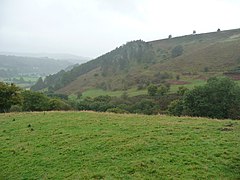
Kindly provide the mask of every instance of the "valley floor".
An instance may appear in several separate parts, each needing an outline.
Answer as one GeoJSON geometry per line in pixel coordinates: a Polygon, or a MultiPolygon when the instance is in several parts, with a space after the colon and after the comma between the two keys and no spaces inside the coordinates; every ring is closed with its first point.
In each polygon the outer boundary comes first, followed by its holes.
{"type": "Polygon", "coordinates": [[[0,179],[240,179],[240,121],[226,120],[216,120],[203,118],[175,117],[163,116],[159,115],[155,116],[135,115],[122,115],[106,113],[84,112],[41,112],[39,113],[18,113],[0,114],[0,179]]]}

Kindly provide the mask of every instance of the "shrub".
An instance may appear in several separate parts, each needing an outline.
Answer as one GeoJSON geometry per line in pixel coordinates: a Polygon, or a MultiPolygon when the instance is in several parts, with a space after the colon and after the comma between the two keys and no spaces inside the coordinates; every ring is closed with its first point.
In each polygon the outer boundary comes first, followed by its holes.
{"type": "Polygon", "coordinates": [[[70,110],[72,109],[70,105],[59,99],[51,99],[49,102],[49,110],[64,110],[68,111],[66,110],[70,110]]]}
{"type": "Polygon", "coordinates": [[[20,105],[22,104],[22,100],[21,89],[15,85],[14,84],[10,84],[2,82],[0,82],[0,113],[3,112],[8,112],[12,105],[20,105]]]}
{"type": "Polygon", "coordinates": [[[49,98],[47,96],[42,93],[30,91],[24,91],[22,94],[24,98],[23,105],[23,110],[26,111],[44,111],[49,110],[49,98]]]}
{"type": "Polygon", "coordinates": [[[172,101],[168,107],[168,114],[176,116],[181,116],[183,111],[183,101],[181,100],[175,100],[173,101],[172,101]]]}
{"type": "Polygon", "coordinates": [[[22,112],[22,107],[19,105],[12,105],[9,111],[12,112],[22,112]]]}
{"type": "Polygon", "coordinates": [[[147,89],[148,91],[149,96],[155,96],[157,92],[158,89],[156,85],[150,84],[147,89]]]}
{"type": "Polygon", "coordinates": [[[185,93],[183,100],[184,104],[184,114],[192,116],[201,116],[213,118],[217,118],[221,119],[226,118],[240,119],[240,87],[233,81],[227,78],[210,78],[205,86],[196,87],[192,90],[185,93]]]}
{"type": "Polygon", "coordinates": [[[120,114],[129,113],[129,112],[123,109],[116,107],[118,108],[111,108],[106,111],[108,112],[119,113],[120,114]]]}

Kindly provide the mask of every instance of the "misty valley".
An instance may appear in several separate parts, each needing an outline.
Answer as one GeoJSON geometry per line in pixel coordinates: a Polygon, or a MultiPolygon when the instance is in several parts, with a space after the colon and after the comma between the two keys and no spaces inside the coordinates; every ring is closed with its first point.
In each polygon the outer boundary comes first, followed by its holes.
{"type": "Polygon", "coordinates": [[[214,32],[204,33],[197,33],[176,37],[169,34],[168,38],[146,42],[142,40],[130,41],[96,58],[91,59],[73,55],[0,53],[0,133],[1,143],[0,158],[1,164],[0,179],[174,179],[239,179],[240,125],[240,29],[222,31],[219,29],[214,32]]]}

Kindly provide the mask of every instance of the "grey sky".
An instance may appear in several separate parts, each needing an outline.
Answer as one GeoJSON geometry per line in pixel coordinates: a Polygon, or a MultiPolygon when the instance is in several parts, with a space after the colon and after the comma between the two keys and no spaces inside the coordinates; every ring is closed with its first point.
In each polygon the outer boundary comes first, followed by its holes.
{"type": "Polygon", "coordinates": [[[240,14],[240,0],[0,0],[0,51],[21,52],[39,53],[43,52],[54,53],[71,53],[83,56],[96,57],[105,53],[129,41],[140,39],[147,41],[165,38],[170,34],[174,36],[189,34],[194,30],[199,33],[215,31],[219,28],[223,29],[229,29],[240,28],[239,20],[240,14]]]}

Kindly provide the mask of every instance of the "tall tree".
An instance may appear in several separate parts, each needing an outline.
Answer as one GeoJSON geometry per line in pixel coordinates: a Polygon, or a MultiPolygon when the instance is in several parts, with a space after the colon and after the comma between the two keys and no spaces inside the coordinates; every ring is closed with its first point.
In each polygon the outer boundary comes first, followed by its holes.
{"type": "Polygon", "coordinates": [[[21,89],[15,85],[13,84],[9,84],[1,82],[0,83],[0,112],[8,112],[12,105],[15,105],[22,104],[22,102],[21,89]]]}
{"type": "Polygon", "coordinates": [[[183,99],[171,105],[170,114],[177,115],[184,114],[182,115],[197,116],[214,118],[218,118],[220,119],[225,118],[240,119],[240,87],[233,81],[227,78],[210,78],[206,85],[202,86],[196,87],[192,90],[187,91],[184,95],[183,99]],[[178,114],[174,114],[176,109],[178,109],[178,114]],[[182,113],[179,112],[180,109],[182,109],[182,113]]]}

